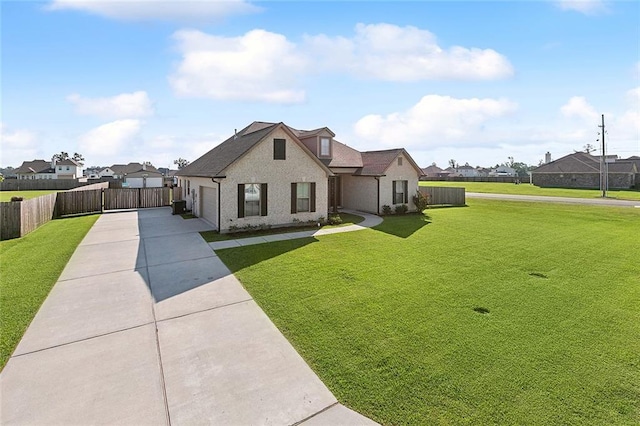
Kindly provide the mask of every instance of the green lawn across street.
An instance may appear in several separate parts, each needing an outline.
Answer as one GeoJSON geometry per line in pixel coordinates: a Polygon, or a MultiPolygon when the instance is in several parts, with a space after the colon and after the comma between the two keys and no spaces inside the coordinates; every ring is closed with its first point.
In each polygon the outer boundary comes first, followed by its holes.
{"type": "MultiPolygon", "coordinates": [[[[602,192],[595,189],[552,188],[542,188],[527,183],[523,183],[518,185],[511,183],[479,182],[459,182],[421,181],[419,186],[436,186],[459,187],[464,187],[467,192],[494,193],[503,194],[526,195],[551,196],[578,198],[596,198],[601,197],[602,192]]],[[[611,198],[633,200],[640,200],[640,191],[634,190],[611,190],[607,192],[607,196],[611,198]]]]}
{"type": "Polygon", "coordinates": [[[383,424],[632,425],[640,420],[640,270],[639,209],[470,199],[468,207],[429,209],[429,221],[418,215],[388,217],[375,229],[221,250],[217,252],[259,304],[343,404],[383,424]]]}

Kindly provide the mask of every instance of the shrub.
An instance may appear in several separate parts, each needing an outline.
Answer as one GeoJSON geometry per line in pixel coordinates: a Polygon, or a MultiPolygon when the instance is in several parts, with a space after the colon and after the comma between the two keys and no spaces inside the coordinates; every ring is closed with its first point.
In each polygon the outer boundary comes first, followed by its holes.
{"type": "Polygon", "coordinates": [[[328,223],[331,225],[338,225],[344,223],[339,215],[331,215],[333,216],[329,216],[329,218],[328,223]]]}
{"type": "Polygon", "coordinates": [[[416,191],[416,195],[413,196],[413,201],[418,211],[418,212],[422,212],[426,209],[428,208],[430,195],[429,194],[425,195],[420,191],[416,191]]]}
{"type": "Polygon", "coordinates": [[[402,205],[397,205],[395,208],[395,213],[399,215],[405,214],[408,210],[408,206],[405,204],[400,204],[402,205]]]}
{"type": "Polygon", "coordinates": [[[388,205],[383,205],[382,207],[382,211],[383,215],[390,215],[392,211],[391,207],[388,205]]]}
{"type": "Polygon", "coordinates": [[[11,199],[12,202],[18,202],[23,201],[24,198],[19,196],[12,196],[11,199]]]}

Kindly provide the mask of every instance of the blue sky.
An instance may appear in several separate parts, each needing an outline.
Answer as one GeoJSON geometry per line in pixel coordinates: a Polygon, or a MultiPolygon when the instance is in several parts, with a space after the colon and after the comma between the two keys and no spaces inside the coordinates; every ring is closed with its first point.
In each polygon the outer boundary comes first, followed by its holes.
{"type": "Polygon", "coordinates": [[[1,1],[2,71],[2,145],[0,165],[18,167],[24,160],[47,159],[59,151],[83,153],[87,166],[149,160],[158,167],[169,167],[178,156],[192,161],[252,121],[282,121],[301,130],[327,126],[336,133],[336,139],[363,151],[405,146],[422,168],[434,162],[444,167],[451,158],[462,164],[491,166],[511,158],[536,165],[548,150],[555,159],[596,142],[600,114],[606,114],[608,151],[624,157],[640,154],[640,3],[635,1],[523,1],[327,2],[91,1],[63,0],[50,2],[1,1]]]}

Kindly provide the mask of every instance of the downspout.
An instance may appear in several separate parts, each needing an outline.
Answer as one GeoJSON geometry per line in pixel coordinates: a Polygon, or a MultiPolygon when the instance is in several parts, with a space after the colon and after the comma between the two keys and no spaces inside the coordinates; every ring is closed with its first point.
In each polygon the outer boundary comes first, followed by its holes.
{"type": "Polygon", "coordinates": [[[378,176],[374,176],[374,178],[377,182],[377,215],[380,215],[380,181],[378,176]]]}
{"type": "Polygon", "coordinates": [[[218,186],[218,201],[217,205],[218,209],[218,233],[220,233],[221,225],[221,181],[217,181],[214,179],[223,179],[227,176],[214,176],[216,177],[212,177],[212,182],[217,184],[218,186]]]}

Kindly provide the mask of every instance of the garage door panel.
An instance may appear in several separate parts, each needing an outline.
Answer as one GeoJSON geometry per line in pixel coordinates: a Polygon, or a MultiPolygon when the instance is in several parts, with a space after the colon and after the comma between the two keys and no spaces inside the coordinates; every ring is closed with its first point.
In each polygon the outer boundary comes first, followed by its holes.
{"type": "Polygon", "coordinates": [[[201,217],[213,224],[216,228],[218,227],[217,198],[217,188],[201,187],[201,217]]]}

